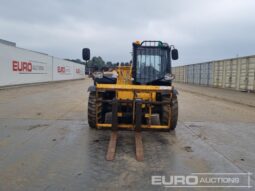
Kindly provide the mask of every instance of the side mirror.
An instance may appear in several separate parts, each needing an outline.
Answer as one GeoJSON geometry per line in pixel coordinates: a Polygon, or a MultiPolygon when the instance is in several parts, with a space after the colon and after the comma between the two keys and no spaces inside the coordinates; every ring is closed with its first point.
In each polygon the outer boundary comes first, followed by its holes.
{"type": "Polygon", "coordinates": [[[88,48],[83,48],[82,52],[83,60],[87,61],[90,60],[90,49],[88,48]]]}
{"type": "Polygon", "coordinates": [[[171,54],[173,60],[178,60],[179,56],[178,55],[178,50],[177,49],[173,49],[171,52],[172,56],[171,54]]]}

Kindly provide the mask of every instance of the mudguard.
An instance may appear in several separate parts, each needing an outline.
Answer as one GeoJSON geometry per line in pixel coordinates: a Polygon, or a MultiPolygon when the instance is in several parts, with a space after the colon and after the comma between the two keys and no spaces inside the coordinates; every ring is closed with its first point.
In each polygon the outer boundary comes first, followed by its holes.
{"type": "Polygon", "coordinates": [[[173,92],[176,96],[177,95],[180,93],[175,89],[174,88],[173,92]]]}
{"type": "MultiPolygon", "coordinates": [[[[178,95],[180,93],[175,89],[173,89],[173,94],[178,95]]],[[[161,94],[163,95],[167,95],[169,93],[162,92],[161,94]]]]}
{"type": "Polygon", "coordinates": [[[96,90],[96,88],[93,84],[91,87],[90,85],[87,91],[90,92],[95,92],[96,90]]]}

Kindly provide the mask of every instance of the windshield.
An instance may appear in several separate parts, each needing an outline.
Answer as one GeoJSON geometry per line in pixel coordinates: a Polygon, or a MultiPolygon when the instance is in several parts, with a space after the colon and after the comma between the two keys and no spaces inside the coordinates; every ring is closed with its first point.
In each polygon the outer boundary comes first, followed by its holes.
{"type": "Polygon", "coordinates": [[[137,58],[136,77],[136,81],[142,84],[145,84],[149,82],[155,81],[155,80],[163,78],[164,76],[167,72],[167,50],[165,49],[157,48],[139,47],[137,50],[137,58]]]}

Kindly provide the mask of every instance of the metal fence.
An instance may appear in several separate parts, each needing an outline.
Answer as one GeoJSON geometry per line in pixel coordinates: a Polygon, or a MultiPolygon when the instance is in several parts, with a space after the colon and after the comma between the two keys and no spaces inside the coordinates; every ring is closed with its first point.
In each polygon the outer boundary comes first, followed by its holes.
{"type": "Polygon", "coordinates": [[[173,67],[172,71],[175,76],[175,81],[177,82],[207,86],[222,88],[225,88],[242,91],[255,91],[255,56],[248,56],[246,57],[234,58],[208,62],[189,65],[173,67]]]}

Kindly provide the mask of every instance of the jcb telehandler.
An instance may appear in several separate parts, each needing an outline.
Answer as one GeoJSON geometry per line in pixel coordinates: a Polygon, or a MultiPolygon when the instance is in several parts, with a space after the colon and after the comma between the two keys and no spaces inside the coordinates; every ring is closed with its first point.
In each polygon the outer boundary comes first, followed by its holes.
{"type": "MultiPolygon", "coordinates": [[[[88,114],[88,123],[91,128],[102,129],[108,128],[112,130],[111,136],[106,157],[107,160],[113,160],[115,155],[117,136],[117,131],[121,129],[131,130],[135,131],[136,157],[138,161],[143,160],[143,148],[141,135],[141,131],[148,130],[159,130],[170,131],[176,128],[178,116],[178,109],[177,92],[172,85],[174,77],[171,72],[171,60],[178,60],[178,51],[173,45],[169,45],[160,41],[145,41],[141,42],[137,41],[133,43],[132,62],[128,65],[119,65],[113,73],[112,76],[106,75],[97,72],[94,76],[94,85],[89,87],[88,114]]],[[[83,48],[83,59],[87,62],[90,58],[90,50],[87,48],[83,48]]]]}

